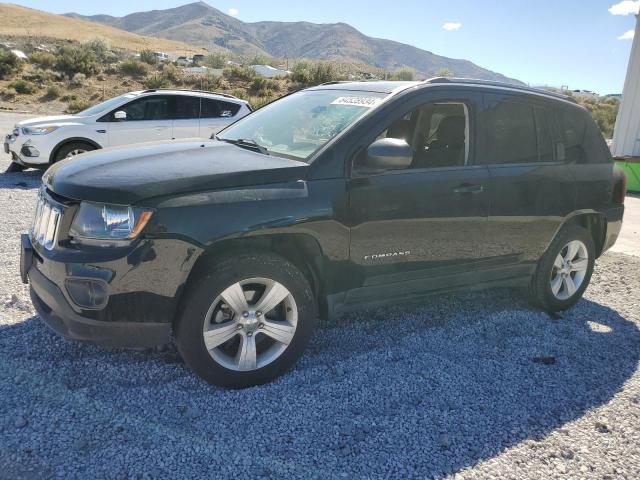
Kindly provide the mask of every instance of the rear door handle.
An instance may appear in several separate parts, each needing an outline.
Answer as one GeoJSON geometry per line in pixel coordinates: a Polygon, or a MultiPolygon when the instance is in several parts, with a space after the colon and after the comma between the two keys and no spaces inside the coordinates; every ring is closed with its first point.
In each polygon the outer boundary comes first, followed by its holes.
{"type": "Polygon", "coordinates": [[[165,130],[170,127],[167,126],[157,126],[153,128],[158,131],[160,131],[165,130]]]}
{"type": "Polygon", "coordinates": [[[454,193],[465,194],[471,194],[480,193],[484,191],[484,186],[480,185],[475,185],[463,184],[456,188],[453,189],[454,193]]]}

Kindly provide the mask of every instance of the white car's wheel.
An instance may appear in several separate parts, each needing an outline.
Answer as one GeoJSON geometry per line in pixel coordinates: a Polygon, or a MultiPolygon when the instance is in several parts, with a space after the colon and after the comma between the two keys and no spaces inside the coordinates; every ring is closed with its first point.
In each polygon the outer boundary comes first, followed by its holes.
{"type": "Polygon", "coordinates": [[[88,143],[84,142],[73,142],[68,144],[61,147],[56,153],[54,161],[57,161],[69,158],[72,158],[86,152],[95,150],[96,148],[92,145],[88,143]]]}

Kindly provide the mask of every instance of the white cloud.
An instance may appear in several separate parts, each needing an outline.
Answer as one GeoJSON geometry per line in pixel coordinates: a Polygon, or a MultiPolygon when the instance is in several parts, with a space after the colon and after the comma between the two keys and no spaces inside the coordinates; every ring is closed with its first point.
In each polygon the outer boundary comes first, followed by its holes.
{"type": "Polygon", "coordinates": [[[618,36],[618,40],[624,40],[633,39],[634,37],[634,30],[629,30],[619,37],[618,36]]]}
{"type": "Polygon", "coordinates": [[[234,8],[229,8],[228,10],[228,14],[232,16],[236,16],[240,13],[238,9],[234,8]]]}
{"type": "Polygon", "coordinates": [[[443,29],[447,31],[455,31],[459,30],[462,26],[462,23],[454,22],[445,22],[442,26],[443,29]]]}
{"type": "Polygon", "coordinates": [[[640,0],[624,0],[611,6],[608,11],[613,15],[624,15],[637,14],[640,8],[640,0]]]}

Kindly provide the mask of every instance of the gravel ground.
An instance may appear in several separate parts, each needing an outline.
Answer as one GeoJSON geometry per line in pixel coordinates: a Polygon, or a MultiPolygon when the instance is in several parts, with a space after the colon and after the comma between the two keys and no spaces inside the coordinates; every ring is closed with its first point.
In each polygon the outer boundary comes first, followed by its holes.
{"type": "MultiPolygon", "coordinates": [[[[640,478],[640,330],[640,257],[612,251],[599,259],[587,297],[568,313],[552,318],[528,306],[514,291],[494,290],[480,293],[434,296],[428,304],[409,308],[390,308],[348,315],[321,325],[308,351],[293,371],[272,384],[236,392],[209,387],[190,373],[171,346],[164,350],[138,351],[107,350],[63,340],[51,333],[34,313],[18,275],[18,235],[29,226],[39,173],[21,174],[0,174],[0,259],[0,478],[443,478],[640,478]]],[[[8,159],[1,157],[0,169],[4,170],[8,159]]]]}

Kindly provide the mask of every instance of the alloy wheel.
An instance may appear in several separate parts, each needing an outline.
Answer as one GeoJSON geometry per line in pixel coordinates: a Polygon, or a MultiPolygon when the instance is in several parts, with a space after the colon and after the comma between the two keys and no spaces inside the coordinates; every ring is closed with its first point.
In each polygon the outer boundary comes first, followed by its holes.
{"type": "Polygon", "coordinates": [[[558,300],[566,300],[573,296],[580,289],[585,278],[589,263],[588,252],[586,245],[581,240],[573,240],[566,244],[560,251],[555,259],[551,274],[550,283],[552,293],[558,300]]]}
{"type": "Polygon", "coordinates": [[[75,149],[71,151],[66,155],[65,159],[71,158],[86,152],[86,150],[84,149],[75,149]]]}
{"type": "Polygon", "coordinates": [[[205,346],[213,360],[228,369],[236,371],[249,371],[261,368],[273,362],[285,351],[295,335],[298,318],[298,310],[293,296],[286,287],[274,280],[266,278],[250,278],[233,284],[224,290],[211,304],[204,319],[203,334],[205,346]]]}

